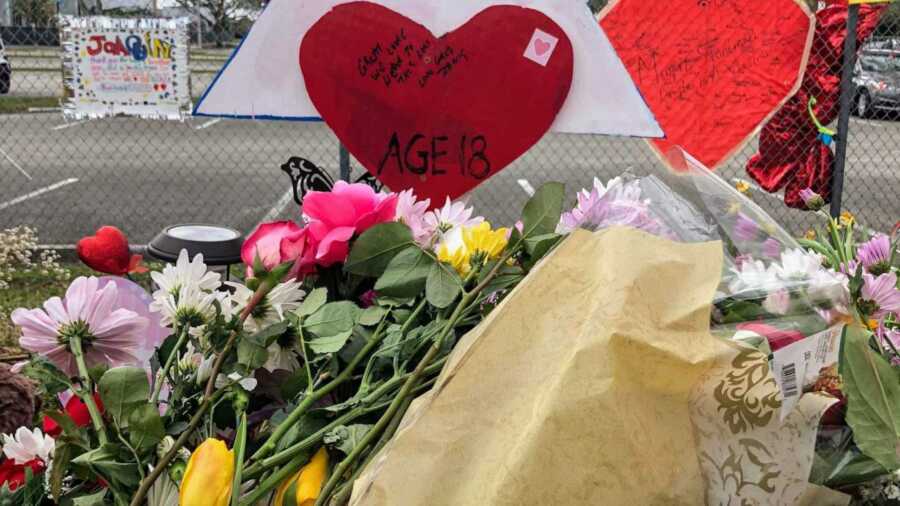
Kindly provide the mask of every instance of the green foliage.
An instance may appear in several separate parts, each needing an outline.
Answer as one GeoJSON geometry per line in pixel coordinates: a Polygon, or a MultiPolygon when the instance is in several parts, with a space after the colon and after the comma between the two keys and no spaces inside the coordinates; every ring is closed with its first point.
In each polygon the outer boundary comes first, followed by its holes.
{"type": "Polygon", "coordinates": [[[157,406],[147,403],[139,406],[129,413],[129,439],[132,446],[139,451],[153,449],[165,436],[165,429],[162,418],[160,416],[157,406]]]}
{"type": "Polygon", "coordinates": [[[522,215],[523,227],[522,235],[527,239],[537,236],[554,233],[559,222],[563,207],[564,197],[564,187],[563,183],[550,182],[541,186],[529,200],[524,207],[522,215]]]}
{"type": "Polygon", "coordinates": [[[131,412],[147,402],[150,394],[150,389],[147,374],[144,370],[136,367],[116,367],[107,371],[101,378],[98,386],[100,395],[107,413],[122,427],[127,423],[131,412]]]}
{"type": "Polygon", "coordinates": [[[462,290],[462,281],[457,273],[453,268],[446,264],[441,262],[434,262],[432,266],[430,267],[426,281],[426,297],[429,303],[434,307],[442,309],[450,305],[456,298],[462,290]]]}
{"type": "Polygon", "coordinates": [[[135,462],[122,462],[127,459],[121,446],[109,443],[85,453],[72,460],[73,464],[83,467],[90,471],[99,475],[115,486],[123,486],[127,488],[137,486],[140,478],[135,462]]]}
{"type": "Polygon", "coordinates": [[[410,229],[402,223],[393,222],[377,224],[361,234],[354,244],[345,263],[344,268],[346,272],[364,276],[377,277],[383,273],[392,259],[398,254],[409,246],[413,244],[413,238],[410,229]]]}
{"type": "Polygon", "coordinates": [[[36,356],[24,366],[22,374],[29,378],[33,379],[42,390],[44,395],[49,396],[53,396],[63,391],[68,389],[72,386],[68,377],[53,364],[41,356],[36,356]]]}
{"type": "Polygon", "coordinates": [[[306,295],[306,296],[301,304],[293,313],[299,317],[309,316],[319,310],[327,301],[328,290],[324,288],[316,288],[306,295]]]}
{"type": "Polygon", "coordinates": [[[354,424],[347,426],[337,426],[326,434],[323,439],[323,443],[345,454],[349,454],[360,442],[366,434],[373,426],[369,424],[354,424]]]}
{"type": "Polygon", "coordinates": [[[316,354],[325,354],[339,352],[351,337],[353,329],[362,313],[361,309],[352,302],[348,301],[342,301],[325,304],[314,313],[305,319],[302,325],[305,333],[316,337],[307,341],[306,343],[316,354]]]}
{"type": "Polygon", "coordinates": [[[871,335],[866,329],[855,326],[845,326],[840,359],[840,373],[844,381],[844,391],[847,397],[847,412],[846,419],[853,432],[855,442],[862,451],[886,469],[892,472],[900,468],[900,378],[900,371],[893,368],[882,356],[871,349],[869,343],[871,335]]]}
{"type": "Polygon", "coordinates": [[[374,287],[377,293],[392,297],[413,297],[419,294],[425,287],[426,279],[435,260],[418,246],[414,245],[406,248],[399,253],[391,260],[383,274],[377,281],[374,287]]]}

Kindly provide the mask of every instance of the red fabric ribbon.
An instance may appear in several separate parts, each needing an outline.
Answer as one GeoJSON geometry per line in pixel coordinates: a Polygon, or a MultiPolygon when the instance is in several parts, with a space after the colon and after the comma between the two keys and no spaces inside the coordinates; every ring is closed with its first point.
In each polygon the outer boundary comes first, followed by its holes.
{"type": "MultiPolygon", "coordinates": [[[[812,96],[818,101],[813,111],[824,126],[832,122],[838,117],[841,74],[848,8],[845,0],[829,2],[827,6],[816,13],[817,24],[811,51],[800,90],[780,109],[764,127],[760,135],[759,150],[747,163],[748,175],[769,193],[785,188],[785,202],[789,207],[804,208],[803,199],[799,197],[799,190],[810,187],[828,201],[830,197],[830,184],[833,168],[833,156],[829,147],[817,139],[819,131],[808,115],[807,104],[812,96]]],[[[875,30],[885,5],[860,5],[857,33],[857,48],[861,46],[875,30]]]]}

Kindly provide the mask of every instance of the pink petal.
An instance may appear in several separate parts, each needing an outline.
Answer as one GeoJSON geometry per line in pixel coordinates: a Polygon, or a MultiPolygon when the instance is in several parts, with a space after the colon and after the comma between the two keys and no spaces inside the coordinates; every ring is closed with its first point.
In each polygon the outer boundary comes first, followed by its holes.
{"type": "Polygon", "coordinates": [[[61,324],[69,323],[71,320],[61,298],[55,296],[48,299],[44,302],[43,306],[49,316],[54,320],[61,324]]]}
{"type": "Polygon", "coordinates": [[[98,343],[93,346],[93,350],[97,352],[99,358],[100,358],[99,362],[103,362],[109,359],[114,365],[135,364],[139,363],[140,359],[136,354],[137,350],[104,345],[98,343]]]}
{"type": "Polygon", "coordinates": [[[118,291],[117,286],[113,283],[108,283],[98,292],[93,296],[84,310],[84,320],[88,325],[92,329],[98,326],[108,317],[117,301],[118,295],[118,291]]]}
{"type": "Polygon", "coordinates": [[[257,228],[244,243],[241,250],[241,258],[247,266],[252,266],[257,253],[267,269],[271,269],[281,263],[280,248],[281,239],[286,236],[299,232],[303,228],[291,221],[279,221],[260,224],[257,228]]]}
{"type": "Polygon", "coordinates": [[[18,308],[11,314],[11,319],[15,325],[22,327],[23,331],[29,333],[34,336],[43,336],[54,341],[56,340],[58,325],[48,314],[39,309],[30,309],[18,308]]]}
{"type": "Polygon", "coordinates": [[[280,242],[280,254],[283,261],[290,261],[295,260],[301,257],[307,248],[308,238],[308,232],[305,228],[283,237],[280,242]]]}
{"type": "Polygon", "coordinates": [[[303,213],[313,220],[322,222],[330,228],[345,226],[351,226],[355,223],[358,214],[351,200],[333,192],[321,192],[311,191],[304,197],[303,206],[303,213]]]}
{"type": "Polygon", "coordinates": [[[94,277],[79,277],[71,283],[66,293],[65,304],[67,311],[71,321],[78,320],[85,320],[85,315],[86,309],[97,292],[98,284],[98,279],[94,277]]]}
{"type": "Polygon", "coordinates": [[[362,216],[356,223],[356,232],[360,234],[376,224],[386,222],[393,221],[396,214],[397,198],[397,194],[392,194],[383,200],[373,211],[362,216]]]}
{"type": "Polygon", "coordinates": [[[148,319],[138,316],[135,312],[124,309],[118,309],[113,312],[102,322],[96,327],[91,327],[91,333],[99,340],[106,340],[115,339],[117,335],[126,334],[139,334],[148,328],[148,319]]]}
{"type": "Polygon", "coordinates": [[[24,335],[18,340],[21,347],[36,353],[45,353],[61,345],[59,343],[56,339],[50,339],[43,337],[28,336],[24,335]]]}
{"type": "Polygon", "coordinates": [[[349,240],[353,237],[355,229],[352,227],[341,227],[330,230],[328,233],[318,244],[316,255],[317,264],[327,267],[341,261],[345,260],[349,250],[349,240]]]}
{"type": "Polygon", "coordinates": [[[77,375],[77,366],[74,357],[65,346],[59,346],[59,347],[44,354],[44,356],[58,367],[62,371],[68,375],[73,376],[77,375]]]}
{"type": "Polygon", "coordinates": [[[358,216],[373,211],[381,198],[370,185],[361,183],[350,184],[340,180],[335,186],[333,192],[350,201],[358,216]]]}

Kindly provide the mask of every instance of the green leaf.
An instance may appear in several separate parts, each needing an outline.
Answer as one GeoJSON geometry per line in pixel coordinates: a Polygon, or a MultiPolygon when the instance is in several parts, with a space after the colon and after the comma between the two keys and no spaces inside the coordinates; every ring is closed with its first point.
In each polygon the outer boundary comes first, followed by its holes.
{"type": "Polygon", "coordinates": [[[450,305],[459,294],[462,288],[462,281],[454,269],[450,266],[442,262],[435,262],[431,267],[429,271],[426,283],[426,298],[429,304],[437,308],[444,308],[450,305]]]}
{"type": "Polygon", "coordinates": [[[308,384],[308,377],[303,364],[301,367],[292,372],[285,380],[280,383],[279,391],[283,399],[288,401],[293,399],[302,392],[306,391],[308,384]]]}
{"type": "Polygon", "coordinates": [[[234,443],[233,448],[235,459],[235,465],[232,486],[231,505],[238,505],[241,491],[242,475],[247,434],[247,420],[246,413],[242,412],[239,425],[237,429],[237,436],[234,443]]]}
{"type": "Polygon", "coordinates": [[[72,498],[72,506],[105,506],[104,498],[106,493],[105,488],[95,493],[87,495],[84,495],[72,498]]]}
{"type": "Polygon", "coordinates": [[[358,320],[358,324],[365,326],[373,326],[379,324],[387,312],[387,309],[383,307],[373,305],[365,309],[359,317],[358,320]]]}
{"type": "Polygon", "coordinates": [[[352,302],[348,301],[341,301],[326,304],[313,314],[306,318],[303,327],[305,331],[320,337],[326,337],[345,333],[352,330],[362,310],[352,302]]]}
{"type": "Polygon", "coordinates": [[[300,306],[292,313],[300,317],[308,316],[319,310],[327,301],[327,297],[328,293],[326,288],[316,288],[307,294],[300,306]]]}
{"type": "Polygon", "coordinates": [[[79,429],[70,416],[57,410],[50,411],[46,411],[43,413],[59,425],[65,435],[72,437],[78,437],[79,429]]]}
{"type": "Polygon", "coordinates": [[[74,464],[87,468],[88,470],[98,474],[108,480],[122,485],[126,487],[135,487],[139,484],[140,476],[138,472],[136,464],[132,462],[125,463],[118,460],[118,453],[116,445],[108,443],[98,448],[85,453],[72,460],[74,464]]]}
{"type": "Polygon", "coordinates": [[[53,364],[44,358],[34,358],[26,364],[22,370],[22,374],[29,378],[36,380],[38,384],[49,396],[53,396],[72,387],[68,377],[53,364]]]}
{"type": "Polygon", "coordinates": [[[526,238],[555,232],[561,216],[564,198],[564,184],[555,182],[550,182],[541,186],[529,200],[526,204],[522,213],[523,229],[522,235],[526,238]]]}
{"type": "Polygon", "coordinates": [[[405,249],[395,256],[388,265],[384,273],[377,281],[374,288],[377,293],[395,297],[414,297],[423,290],[431,266],[435,261],[418,246],[412,246],[405,249]]]}
{"type": "Polygon", "coordinates": [[[272,344],[276,339],[284,334],[289,329],[289,323],[286,321],[281,321],[264,328],[250,336],[254,341],[266,346],[272,344]]]}
{"type": "Polygon", "coordinates": [[[342,452],[346,455],[349,455],[371,429],[374,425],[360,424],[345,426],[341,425],[326,433],[322,442],[342,452]]]}
{"type": "Polygon", "coordinates": [[[400,251],[413,244],[412,233],[406,225],[396,222],[377,224],[366,231],[356,240],[343,267],[346,272],[373,277],[377,277],[382,274],[390,262],[400,251]]]}
{"type": "Polygon", "coordinates": [[[165,429],[162,418],[160,416],[157,406],[148,403],[139,406],[132,411],[129,416],[129,439],[133,447],[139,450],[145,450],[155,447],[165,436],[165,429]]]}
{"type": "Polygon", "coordinates": [[[900,372],[895,369],[880,355],[874,352],[869,346],[870,333],[865,328],[847,325],[845,329],[841,350],[840,373],[844,381],[844,391],[847,397],[847,412],[846,419],[853,432],[855,442],[862,452],[877,462],[890,472],[900,469],[900,388],[900,372]]]}
{"type": "Polygon", "coordinates": [[[128,420],[129,412],[148,401],[150,390],[146,371],[136,367],[117,367],[107,371],[99,381],[99,391],[106,413],[110,414],[120,425],[128,420]]]}
{"type": "MultiPolygon", "coordinates": [[[[268,357],[267,343],[269,335],[265,333],[268,329],[264,329],[260,332],[249,336],[243,336],[239,341],[237,347],[238,363],[247,367],[248,371],[261,367],[266,361],[268,357]]],[[[276,337],[281,335],[286,328],[285,322],[281,322],[277,325],[285,324],[282,328],[282,332],[275,334],[276,337]]],[[[276,326],[273,326],[268,328],[270,329],[276,326]]]]}
{"type": "Polygon", "coordinates": [[[561,235],[554,233],[544,234],[527,238],[524,243],[526,251],[531,258],[532,262],[535,262],[541,258],[555,246],[559,242],[562,237],[561,235]]]}
{"type": "Polygon", "coordinates": [[[74,446],[64,443],[57,443],[53,455],[52,467],[49,480],[51,495],[55,502],[59,503],[62,489],[62,483],[63,479],[67,473],[69,464],[73,455],[74,446]]]}
{"type": "Polygon", "coordinates": [[[334,353],[340,351],[352,335],[352,329],[345,332],[329,336],[319,338],[308,341],[307,344],[316,354],[321,354],[334,353]]]}

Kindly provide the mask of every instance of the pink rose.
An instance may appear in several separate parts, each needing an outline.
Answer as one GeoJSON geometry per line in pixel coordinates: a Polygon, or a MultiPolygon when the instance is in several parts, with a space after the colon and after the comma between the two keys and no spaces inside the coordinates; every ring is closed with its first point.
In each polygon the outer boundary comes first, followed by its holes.
{"type": "Polygon", "coordinates": [[[283,263],[291,261],[296,261],[291,273],[294,278],[312,271],[314,249],[309,242],[308,230],[291,221],[279,221],[260,224],[254,232],[247,238],[242,247],[241,258],[247,266],[247,275],[251,277],[254,260],[258,254],[266,270],[270,270],[283,263]]]}
{"type": "Polygon", "coordinates": [[[304,197],[303,210],[304,214],[309,220],[308,230],[312,241],[316,246],[315,255],[315,262],[323,267],[327,267],[345,260],[349,251],[349,242],[356,235],[379,223],[394,221],[396,214],[397,194],[379,194],[366,184],[349,184],[339,180],[331,192],[310,192],[304,197]]]}

